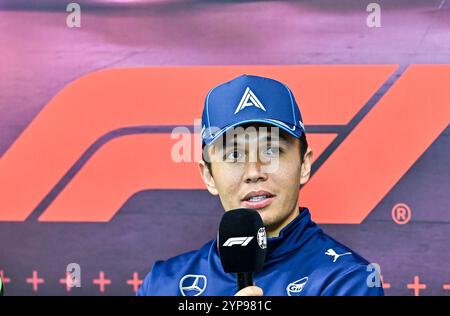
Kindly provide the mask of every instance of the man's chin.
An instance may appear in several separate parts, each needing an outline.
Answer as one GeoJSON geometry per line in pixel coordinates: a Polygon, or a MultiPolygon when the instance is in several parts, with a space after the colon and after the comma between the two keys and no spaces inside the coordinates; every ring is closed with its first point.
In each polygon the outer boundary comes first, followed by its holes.
{"type": "MultiPolygon", "coordinates": [[[[272,226],[275,224],[276,220],[277,208],[272,204],[260,209],[255,208],[255,209],[260,215],[263,221],[265,227],[266,226],[272,226]]],[[[241,205],[240,207],[246,208],[246,207],[241,205]]]]}
{"type": "Polygon", "coordinates": [[[266,208],[265,208],[257,210],[261,217],[263,221],[265,227],[271,226],[274,224],[274,220],[273,216],[270,215],[273,214],[273,209],[272,211],[270,207],[266,208]]]}

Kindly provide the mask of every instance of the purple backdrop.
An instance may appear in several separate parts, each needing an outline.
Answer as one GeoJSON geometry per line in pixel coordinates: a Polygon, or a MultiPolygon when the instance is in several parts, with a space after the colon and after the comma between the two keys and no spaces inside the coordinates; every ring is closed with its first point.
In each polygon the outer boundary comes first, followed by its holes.
{"type": "MultiPolygon", "coordinates": [[[[78,1],[82,9],[82,28],[70,30],[65,24],[66,17],[65,4],[55,0],[35,1],[0,1],[0,155],[4,154],[15,140],[48,101],[69,82],[95,70],[120,67],[161,65],[302,64],[373,64],[396,63],[404,68],[413,63],[450,63],[450,1],[377,1],[381,6],[381,28],[368,28],[366,22],[368,1],[347,0],[338,2],[329,0],[311,1],[178,1],[78,1]]],[[[0,222],[0,270],[5,271],[7,295],[99,295],[99,286],[92,283],[102,270],[111,283],[103,294],[114,295],[133,295],[133,287],[127,283],[135,271],[143,279],[155,260],[168,258],[182,252],[197,248],[214,237],[222,211],[220,201],[204,190],[180,191],[152,190],[134,194],[109,223],[37,223],[38,210],[22,223],[0,222]],[[82,271],[82,287],[68,292],[58,280],[64,276],[66,265],[71,262],[80,264],[82,271]],[[45,281],[34,292],[27,280],[34,269],[45,281]]],[[[327,232],[371,261],[380,263],[385,282],[391,285],[384,291],[388,295],[413,295],[413,290],[407,287],[417,275],[426,286],[420,295],[450,295],[443,285],[450,283],[449,255],[450,237],[449,173],[450,131],[448,127],[360,225],[321,225],[327,232]],[[398,203],[406,203],[412,209],[412,220],[406,225],[396,225],[391,216],[391,208],[398,203]]],[[[314,219],[314,205],[304,205],[309,207],[314,219]]]]}

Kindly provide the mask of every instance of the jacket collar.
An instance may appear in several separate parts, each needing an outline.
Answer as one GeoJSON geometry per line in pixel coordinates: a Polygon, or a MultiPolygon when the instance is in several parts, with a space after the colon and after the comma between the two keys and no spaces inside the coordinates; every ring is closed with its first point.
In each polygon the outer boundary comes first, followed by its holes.
{"type": "Polygon", "coordinates": [[[281,230],[278,237],[271,237],[267,238],[267,250],[266,263],[269,263],[289,253],[297,250],[303,246],[314,234],[321,229],[311,220],[311,216],[307,207],[299,207],[299,214],[287,225],[281,230]]]}

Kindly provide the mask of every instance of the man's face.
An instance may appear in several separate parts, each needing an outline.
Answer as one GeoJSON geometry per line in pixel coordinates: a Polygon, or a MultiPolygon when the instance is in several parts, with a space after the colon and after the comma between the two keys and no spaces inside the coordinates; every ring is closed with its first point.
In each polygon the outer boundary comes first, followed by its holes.
{"type": "Polygon", "coordinates": [[[258,210],[270,235],[278,235],[279,230],[292,220],[298,213],[298,196],[300,185],[306,182],[309,176],[311,152],[307,151],[306,163],[302,164],[300,154],[300,141],[286,133],[282,132],[276,133],[279,129],[254,124],[252,133],[248,133],[248,129],[241,128],[215,142],[208,150],[211,163],[211,175],[202,161],[200,164],[201,174],[211,194],[219,195],[222,205],[226,211],[238,208],[252,208],[258,210]],[[305,178],[305,169],[307,174],[305,178]]]}

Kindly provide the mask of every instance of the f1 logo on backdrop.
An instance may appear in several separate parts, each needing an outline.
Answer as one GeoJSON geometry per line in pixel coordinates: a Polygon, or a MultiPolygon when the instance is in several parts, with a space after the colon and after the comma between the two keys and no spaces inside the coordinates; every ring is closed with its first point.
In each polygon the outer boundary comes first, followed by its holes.
{"type": "MultiPolygon", "coordinates": [[[[321,65],[315,66],[243,66],[115,69],[92,73],[69,84],[48,103],[0,159],[0,221],[24,221],[37,209],[42,210],[38,221],[87,222],[109,222],[130,196],[139,191],[153,189],[204,189],[195,162],[176,163],[171,158],[171,148],[176,140],[171,138],[170,131],[175,126],[192,126],[194,119],[200,116],[205,96],[211,87],[244,73],[271,77],[286,83],[294,92],[308,127],[320,127],[307,134],[317,157],[331,148],[333,153],[326,158],[300,193],[302,205],[314,207],[315,220],[320,223],[361,223],[364,219],[448,125],[450,116],[450,65],[411,65],[339,143],[339,130],[348,126],[380,88],[392,77],[398,65],[321,65]]],[[[199,138],[192,141],[192,146],[198,146],[199,138]]]]}

